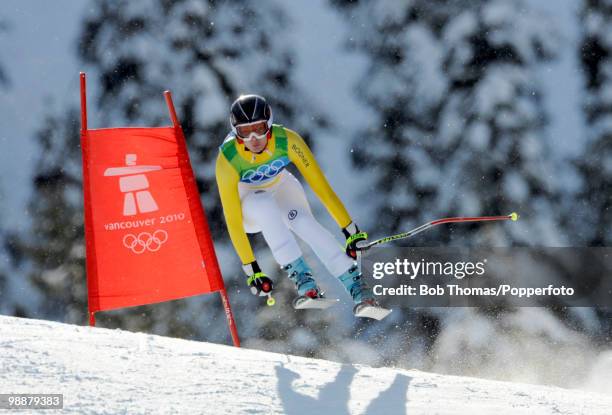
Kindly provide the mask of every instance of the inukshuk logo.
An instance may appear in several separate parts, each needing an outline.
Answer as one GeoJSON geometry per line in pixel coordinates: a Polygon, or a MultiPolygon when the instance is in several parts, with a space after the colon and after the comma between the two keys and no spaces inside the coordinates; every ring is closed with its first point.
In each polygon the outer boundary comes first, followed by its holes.
{"type": "Polygon", "coordinates": [[[149,189],[149,183],[145,173],[154,171],[161,170],[161,166],[148,166],[136,164],[137,158],[137,154],[125,154],[125,160],[126,166],[122,167],[112,167],[105,170],[104,175],[109,177],[118,176],[119,180],[120,191],[124,194],[124,199],[123,216],[132,216],[138,213],[145,213],[157,211],[158,207],[149,189]]]}
{"type": "MultiPolygon", "coordinates": [[[[105,170],[104,176],[111,177],[119,177],[119,189],[124,194],[123,212],[123,216],[134,216],[140,213],[148,213],[158,211],[159,208],[149,189],[150,185],[146,173],[162,170],[161,166],[141,165],[137,165],[137,154],[125,154],[125,166],[121,167],[110,167],[105,170]]],[[[143,232],[136,234],[126,234],[122,240],[124,246],[136,254],[141,254],[146,251],[153,252],[157,252],[168,239],[168,233],[164,230],[157,230],[153,232],[143,232]]],[[[152,220],[148,219],[145,223],[152,220]]]]}

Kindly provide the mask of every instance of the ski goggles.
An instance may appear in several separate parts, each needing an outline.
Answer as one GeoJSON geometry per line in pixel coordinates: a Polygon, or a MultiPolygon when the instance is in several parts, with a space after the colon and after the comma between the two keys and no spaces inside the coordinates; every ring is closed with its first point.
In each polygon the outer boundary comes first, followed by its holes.
{"type": "Polygon", "coordinates": [[[236,134],[244,141],[247,142],[256,139],[260,140],[265,138],[269,130],[267,121],[258,121],[253,123],[243,124],[239,125],[235,127],[236,134]]]}

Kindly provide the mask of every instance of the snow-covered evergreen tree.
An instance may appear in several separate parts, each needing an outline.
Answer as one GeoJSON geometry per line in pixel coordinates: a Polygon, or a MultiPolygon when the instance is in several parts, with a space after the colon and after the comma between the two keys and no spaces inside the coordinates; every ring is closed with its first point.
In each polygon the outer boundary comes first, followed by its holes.
{"type": "Polygon", "coordinates": [[[552,207],[558,195],[552,169],[546,164],[547,145],[542,129],[546,120],[533,71],[540,64],[555,54],[555,38],[550,25],[521,1],[413,1],[409,2],[337,2],[356,30],[350,33],[353,48],[367,55],[371,62],[358,87],[359,94],[377,116],[372,125],[361,127],[355,146],[354,160],[357,167],[371,170],[378,183],[377,191],[383,194],[376,207],[375,226],[389,231],[404,230],[437,217],[463,215],[522,213],[525,220],[512,226],[458,226],[451,230],[438,230],[426,236],[428,241],[474,243],[551,245],[563,242],[552,207]]]}
{"type": "Polygon", "coordinates": [[[582,190],[573,217],[580,219],[576,231],[588,246],[612,246],[612,198],[610,194],[612,186],[612,39],[612,0],[585,0],[582,7],[581,18],[583,33],[580,52],[581,61],[585,78],[586,94],[584,109],[588,127],[586,144],[582,153],[576,162],[583,179],[582,190]]]}
{"type": "Polygon", "coordinates": [[[86,314],[86,295],[83,236],[81,204],[81,175],[79,139],[79,115],[75,109],[61,116],[49,115],[40,128],[37,137],[41,150],[33,181],[33,196],[28,208],[32,231],[26,235],[20,234],[12,236],[10,244],[13,258],[19,266],[22,283],[34,285],[37,298],[28,298],[28,303],[32,308],[27,316],[53,319],[76,323],[84,323],[86,314]]]}
{"type": "MultiPolygon", "coordinates": [[[[15,277],[15,273],[14,262],[11,257],[10,252],[11,248],[9,231],[5,219],[5,209],[7,197],[5,188],[0,187],[0,314],[22,316],[26,314],[25,310],[31,302],[28,295],[28,282],[22,281],[15,277]]],[[[0,61],[0,93],[9,88],[9,79],[8,74],[1,60],[0,61]]],[[[0,35],[4,35],[8,27],[7,21],[0,18],[0,35]]]]}
{"type": "Polygon", "coordinates": [[[435,199],[441,179],[439,165],[443,158],[440,147],[435,142],[440,114],[449,86],[443,70],[443,46],[440,39],[440,32],[446,25],[449,19],[459,11],[457,1],[420,1],[407,2],[370,2],[334,1],[350,24],[349,47],[353,50],[366,55],[369,61],[367,69],[356,88],[359,98],[370,107],[375,116],[371,124],[357,127],[358,132],[353,144],[353,160],[356,167],[370,172],[375,178],[377,196],[371,228],[384,233],[407,229],[432,218],[435,214],[431,207],[435,199]]]}
{"type": "MultiPolygon", "coordinates": [[[[0,87],[6,87],[9,81],[9,78],[6,70],[3,64],[0,61],[0,87]]],[[[9,27],[9,23],[5,20],[0,17],[0,35],[3,35],[8,31],[9,27]]]]}
{"type": "MultiPolygon", "coordinates": [[[[8,283],[9,263],[10,259],[5,247],[5,230],[1,221],[0,224],[0,304],[6,303],[8,299],[7,296],[8,289],[7,287],[8,283]]],[[[0,83],[5,84],[6,75],[2,66],[0,64],[0,83]]],[[[0,187],[0,201],[5,197],[0,187]]],[[[0,20],[0,32],[2,31],[4,23],[0,20]]],[[[0,314],[3,311],[5,313],[10,310],[4,310],[0,310],[0,314]]]]}
{"type": "Polygon", "coordinates": [[[477,231],[461,228],[476,236],[471,241],[485,241],[489,244],[556,245],[564,241],[555,207],[560,195],[555,173],[549,162],[550,145],[542,132],[546,119],[535,73],[537,65],[553,57],[557,47],[554,32],[546,17],[528,9],[526,3],[519,1],[490,1],[475,10],[466,10],[454,18],[444,30],[442,36],[445,46],[444,68],[451,86],[439,123],[437,140],[447,159],[441,164],[442,182],[435,204],[442,213],[456,212],[463,215],[487,213],[502,214],[516,211],[523,215],[522,220],[509,226],[482,227],[477,231]]]}
{"type": "MultiPolygon", "coordinates": [[[[452,1],[364,2],[335,0],[335,4],[350,25],[349,46],[369,59],[368,68],[356,88],[357,94],[371,109],[375,117],[371,125],[358,125],[354,145],[354,166],[368,171],[377,179],[376,199],[369,228],[387,232],[404,231],[438,217],[520,213],[522,220],[511,224],[480,225],[440,228],[409,242],[416,245],[553,245],[564,243],[554,205],[560,196],[552,167],[547,164],[549,146],[543,130],[546,120],[535,71],[539,65],[554,57],[557,48],[554,30],[548,20],[521,1],[452,1]]],[[[451,314],[461,315],[465,310],[418,309],[411,312],[399,309],[400,332],[420,328],[420,341],[411,341],[410,351],[420,356],[435,342],[434,350],[444,347],[436,338],[447,325],[451,314]]],[[[399,333],[388,320],[387,333],[399,333]]],[[[386,356],[392,361],[400,355],[392,352],[386,356]]]]}
{"type": "MultiPolygon", "coordinates": [[[[8,82],[8,76],[6,72],[6,70],[2,64],[0,64],[0,86],[6,86],[8,82]]],[[[7,30],[8,24],[4,21],[0,19],[0,34],[1,34],[7,30]]]]}

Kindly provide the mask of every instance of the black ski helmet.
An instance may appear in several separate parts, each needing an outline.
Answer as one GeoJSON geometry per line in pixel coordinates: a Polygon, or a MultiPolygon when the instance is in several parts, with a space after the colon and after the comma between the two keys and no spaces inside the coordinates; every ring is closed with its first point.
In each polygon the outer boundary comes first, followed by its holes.
{"type": "Polygon", "coordinates": [[[271,108],[265,99],[261,96],[253,94],[241,95],[232,103],[230,110],[230,122],[234,133],[236,134],[236,126],[262,121],[266,121],[269,129],[271,128],[273,120],[273,116],[271,108]]]}

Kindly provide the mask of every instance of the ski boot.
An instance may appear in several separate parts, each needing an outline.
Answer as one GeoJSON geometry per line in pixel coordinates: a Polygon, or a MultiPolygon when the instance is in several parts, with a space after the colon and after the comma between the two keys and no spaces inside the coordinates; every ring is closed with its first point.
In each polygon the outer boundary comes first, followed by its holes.
{"type": "Polygon", "coordinates": [[[373,295],[372,290],[364,280],[357,264],[355,262],[345,273],[338,277],[347,290],[350,294],[355,304],[353,308],[354,316],[374,318],[380,320],[390,313],[391,311],[380,306],[373,295]]]}
{"type": "Polygon", "coordinates": [[[297,290],[298,296],[306,296],[312,298],[319,296],[319,290],[315,281],[312,277],[312,272],[310,268],[306,263],[302,256],[294,261],[282,267],[283,270],[287,272],[290,280],[294,282],[297,290]]]}
{"type": "Polygon", "coordinates": [[[293,281],[296,286],[298,296],[293,301],[293,307],[297,309],[312,308],[326,308],[336,303],[338,300],[329,300],[324,297],[323,293],[318,287],[315,281],[312,277],[312,272],[310,268],[306,263],[302,257],[301,257],[291,263],[282,267],[288,273],[288,277],[293,281]]]}

